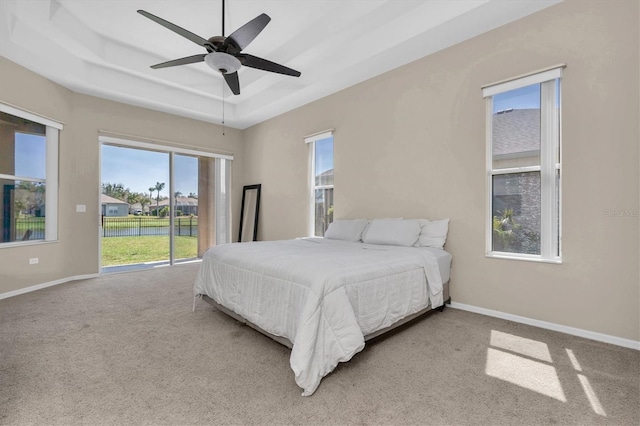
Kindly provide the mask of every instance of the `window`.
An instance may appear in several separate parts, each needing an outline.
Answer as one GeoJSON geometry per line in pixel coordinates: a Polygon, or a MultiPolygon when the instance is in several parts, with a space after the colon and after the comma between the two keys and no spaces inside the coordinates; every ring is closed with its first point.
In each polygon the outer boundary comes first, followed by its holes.
{"type": "Polygon", "coordinates": [[[58,131],[62,129],[62,124],[0,103],[0,223],[1,227],[0,246],[14,245],[21,242],[39,240],[50,241],[57,240],[58,131]]]}
{"type": "Polygon", "coordinates": [[[334,178],[333,155],[333,131],[328,131],[313,135],[305,138],[305,142],[309,144],[310,150],[310,216],[309,235],[314,236],[323,236],[330,223],[333,221],[334,197],[334,178]]]}
{"type": "Polygon", "coordinates": [[[522,77],[483,87],[483,93],[487,106],[487,184],[488,190],[487,251],[488,256],[559,262],[561,258],[560,196],[561,180],[560,120],[561,116],[560,91],[563,65],[522,77]]]}

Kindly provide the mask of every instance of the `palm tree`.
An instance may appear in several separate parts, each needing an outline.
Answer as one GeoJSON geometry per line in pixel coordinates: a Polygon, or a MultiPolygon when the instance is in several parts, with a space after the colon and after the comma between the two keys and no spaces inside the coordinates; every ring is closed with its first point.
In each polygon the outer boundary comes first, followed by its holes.
{"type": "MultiPolygon", "coordinates": [[[[151,199],[145,195],[147,194],[145,193],[139,193],[139,201],[141,205],[142,214],[144,214],[146,204],[150,206],[151,202],[151,199]]],[[[150,213],[149,210],[148,213],[150,213]]]]}
{"type": "MultiPolygon", "coordinates": [[[[149,188],[150,195],[149,200],[149,215],[151,215],[151,209],[150,211],[151,202],[153,199],[153,192],[155,191],[155,187],[153,186],[149,188]]],[[[156,214],[157,216],[157,211],[156,214]]]]}
{"type": "Polygon", "coordinates": [[[174,212],[173,216],[177,216],[178,208],[177,206],[178,202],[178,197],[182,196],[183,195],[180,191],[176,191],[174,194],[174,203],[173,207],[175,210],[175,214],[174,212]]]}
{"type": "Polygon", "coordinates": [[[129,207],[131,207],[132,204],[140,203],[141,201],[141,195],[137,193],[129,193],[127,196],[126,202],[130,205],[129,207]]]}
{"type": "Polygon", "coordinates": [[[159,195],[161,190],[165,187],[165,183],[157,182],[156,183],[156,184],[154,188],[153,189],[158,192],[157,193],[156,202],[157,200],[156,211],[156,215],[158,215],[158,212],[160,195],[159,195]]]}

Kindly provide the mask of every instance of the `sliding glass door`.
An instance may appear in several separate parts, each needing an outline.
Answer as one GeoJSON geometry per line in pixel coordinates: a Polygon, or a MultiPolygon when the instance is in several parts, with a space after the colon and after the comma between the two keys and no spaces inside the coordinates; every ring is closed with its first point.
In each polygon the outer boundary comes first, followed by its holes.
{"type": "Polygon", "coordinates": [[[152,267],[197,260],[210,245],[230,242],[230,215],[229,182],[231,158],[190,150],[166,148],[159,152],[156,145],[127,141],[101,136],[102,147],[101,176],[101,264],[103,272],[111,272],[152,267]]]}
{"type": "Polygon", "coordinates": [[[198,258],[199,200],[199,189],[198,185],[199,167],[198,157],[179,154],[175,154],[173,166],[174,174],[174,190],[172,194],[172,203],[171,207],[173,212],[174,246],[173,257],[176,262],[193,260],[198,258]]]}

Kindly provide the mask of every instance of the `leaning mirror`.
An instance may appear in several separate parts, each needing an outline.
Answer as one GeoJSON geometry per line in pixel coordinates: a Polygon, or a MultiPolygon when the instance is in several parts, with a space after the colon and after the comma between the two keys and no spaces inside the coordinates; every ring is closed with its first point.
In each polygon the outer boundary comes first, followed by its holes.
{"type": "Polygon", "coordinates": [[[241,210],[240,219],[239,236],[238,241],[241,242],[257,241],[258,222],[258,218],[260,198],[261,184],[257,184],[255,185],[248,185],[243,187],[243,192],[241,210]]]}

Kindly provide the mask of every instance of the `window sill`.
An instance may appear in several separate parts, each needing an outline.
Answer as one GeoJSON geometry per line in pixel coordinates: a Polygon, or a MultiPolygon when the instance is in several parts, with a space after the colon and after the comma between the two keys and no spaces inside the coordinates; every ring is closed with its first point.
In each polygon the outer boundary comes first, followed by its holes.
{"type": "Polygon", "coordinates": [[[56,240],[48,241],[44,240],[35,240],[31,241],[19,241],[3,243],[0,243],[0,249],[9,248],[13,248],[26,246],[43,245],[57,243],[60,241],[56,240]]]}
{"type": "Polygon", "coordinates": [[[500,259],[512,260],[525,261],[539,263],[562,264],[562,259],[559,258],[555,259],[546,259],[539,256],[531,255],[524,255],[501,253],[496,252],[486,253],[485,257],[489,258],[500,259]]]}

